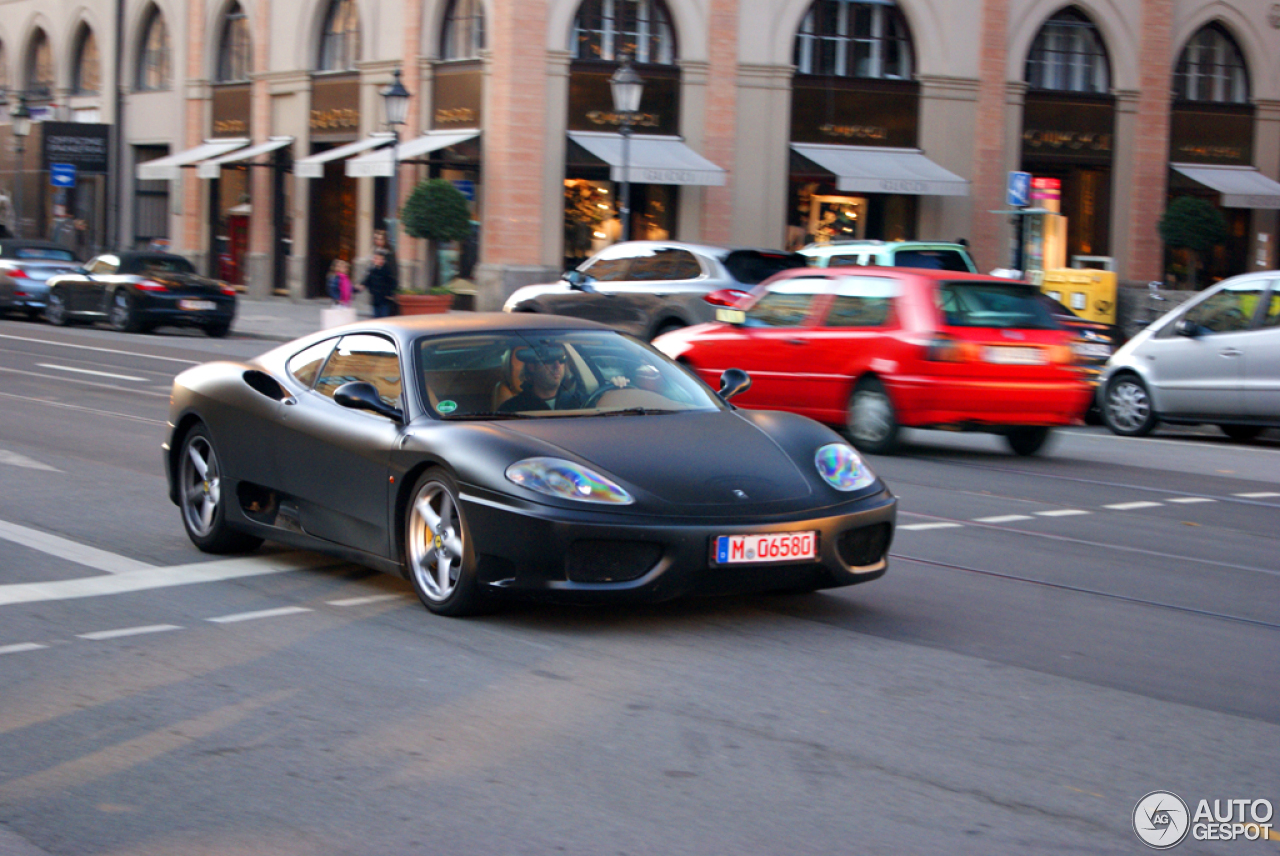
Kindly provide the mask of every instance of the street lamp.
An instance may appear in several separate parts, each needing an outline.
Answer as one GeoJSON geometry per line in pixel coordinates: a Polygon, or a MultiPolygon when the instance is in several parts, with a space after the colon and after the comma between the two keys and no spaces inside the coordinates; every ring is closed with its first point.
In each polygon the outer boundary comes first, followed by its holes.
{"type": "Polygon", "coordinates": [[[15,149],[18,156],[18,167],[15,184],[15,237],[22,237],[22,192],[24,165],[24,140],[30,132],[30,112],[27,106],[25,93],[19,92],[18,97],[18,105],[10,114],[12,133],[15,139],[15,149]]]}
{"type": "Polygon", "coordinates": [[[630,199],[629,142],[632,131],[632,124],[639,108],[644,86],[644,82],[632,66],[630,55],[624,55],[620,66],[610,79],[614,108],[619,117],[622,140],[622,188],[620,205],[621,225],[621,240],[629,240],[631,232],[630,199]]]}
{"type": "Polygon", "coordinates": [[[396,247],[397,229],[397,189],[399,126],[405,123],[410,94],[401,81],[401,71],[398,67],[394,73],[393,82],[380,92],[383,99],[386,122],[393,132],[393,143],[391,151],[391,172],[388,190],[388,213],[386,218],[388,245],[394,251],[396,247]]]}

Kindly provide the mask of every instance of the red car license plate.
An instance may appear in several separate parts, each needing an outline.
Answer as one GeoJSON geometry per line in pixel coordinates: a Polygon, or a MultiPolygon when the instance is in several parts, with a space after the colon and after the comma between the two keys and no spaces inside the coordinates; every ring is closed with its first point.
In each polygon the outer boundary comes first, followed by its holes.
{"type": "Polygon", "coordinates": [[[716,564],[737,564],[783,562],[816,558],[817,532],[813,531],[717,536],[714,555],[716,564]]]}

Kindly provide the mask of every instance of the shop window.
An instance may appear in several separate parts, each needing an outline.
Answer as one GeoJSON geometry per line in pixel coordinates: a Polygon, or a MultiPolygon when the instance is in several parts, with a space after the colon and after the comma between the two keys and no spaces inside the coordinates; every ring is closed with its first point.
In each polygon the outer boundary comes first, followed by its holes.
{"type": "Polygon", "coordinates": [[[794,61],[799,74],[859,78],[909,80],[912,74],[912,55],[910,38],[905,20],[896,6],[891,3],[855,3],[844,0],[816,0],[803,19],[795,40],[794,61]]]}
{"type": "Polygon", "coordinates": [[[584,0],[574,21],[571,49],[574,59],[619,61],[625,54],[638,64],[674,64],[676,51],[669,13],[659,0],[584,0]]]}
{"type": "Polygon", "coordinates": [[[456,60],[477,59],[485,46],[485,32],[482,0],[453,0],[445,16],[440,57],[445,60],[456,60]]]}
{"type": "Polygon", "coordinates": [[[100,57],[96,39],[91,29],[86,25],[81,28],[77,44],[72,91],[77,96],[97,95],[100,91],[101,81],[101,68],[100,57]]]}
{"type": "Polygon", "coordinates": [[[171,48],[169,36],[164,18],[158,7],[152,5],[147,12],[143,29],[136,78],[136,89],[143,91],[155,91],[169,88],[171,79],[171,48]]]}
{"type": "Polygon", "coordinates": [[[1247,73],[1241,52],[1235,41],[1220,25],[1212,24],[1203,28],[1192,37],[1180,55],[1174,77],[1174,98],[1190,101],[1245,104],[1249,102],[1249,89],[1247,73]]]}
{"type": "Polygon", "coordinates": [[[358,9],[355,0],[333,0],[329,8],[321,39],[318,71],[339,71],[354,70],[359,57],[360,47],[360,33],[358,9]]]}
{"type": "Polygon", "coordinates": [[[37,30],[32,39],[25,71],[26,84],[25,91],[29,98],[38,101],[46,101],[51,99],[54,91],[54,66],[50,43],[44,30],[37,30]]]}
{"type": "Polygon", "coordinates": [[[217,57],[217,83],[248,81],[251,67],[251,52],[249,27],[246,15],[238,2],[233,2],[227,12],[223,22],[217,57]]]}
{"type": "Polygon", "coordinates": [[[1108,62],[1100,35],[1092,22],[1081,13],[1073,9],[1065,9],[1048,20],[1036,36],[1027,59],[1025,77],[1029,86],[1034,89],[1105,94],[1110,90],[1108,62]]]}

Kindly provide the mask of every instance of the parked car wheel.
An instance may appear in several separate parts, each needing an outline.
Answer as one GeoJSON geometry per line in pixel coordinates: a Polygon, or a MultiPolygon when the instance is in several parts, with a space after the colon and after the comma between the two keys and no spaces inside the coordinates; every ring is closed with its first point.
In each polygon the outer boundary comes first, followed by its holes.
{"type": "Polygon", "coordinates": [[[1229,439],[1240,442],[1252,440],[1258,436],[1264,430],[1263,426],[1250,425],[1222,424],[1218,426],[1229,439]]]}
{"type": "Polygon", "coordinates": [[[1006,433],[1005,438],[1012,451],[1021,456],[1031,456],[1040,451],[1047,441],[1051,433],[1051,428],[1040,426],[1029,426],[1010,429],[1006,433]]]}
{"type": "Polygon", "coordinates": [[[231,325],[229,322],[210,325],[205,328],[207,335],[214,338],[225,338],[229,334],[231,325]]]}
{"type": "Polygon", "coordinates": [[[483,596],[476,579],[476,559],[454,480],[443,470],[431,469],[422,476],[415,487],[406,514],[404,557],[414,589],[427,609],[436,614],[457,617],[478,613],[483,608],[483,596]]]}
{"type": "Polygon", "coordinates": [[[45,316],[49,323],[56,326],[67,326],[70,322],[70,314],[67,308],[65,296],[61,290],[55,289],[49,293],[45,310],[45,316]]]}
{"type": "Polygon", "coordinates": [[[859,383],[850,399],[847,410],[847,429],[854,446],[862,451],[873,454],[892,454],[897,450],[900,428],[893,405],[882,383],[878,379],[870,378],[859,383]]]}
{"type": "Polygon", "coordinates": [[[1122,374],[1114,377],[1109,381],[1106,391],[1103,408],[1104,421],[1110,430],[1122,436],[1144,436],[1153,430],[1158,421],[1145,383],[1138,376],[1131,374],[1122,374]]]}
{"type": "Polygon", "coordinates": [[[264,539],[231,529],[226,523],[226,505],[223,500],[220,462],[208,430],[201,424],[188,431],[182,443],[179,462],[180,476],[180,504],[184,526],[191,541],[202,551],[216,554],[249,552],[261,545],[264,539]]]}
{"type": "Polygon", "coordinates": [[[141,328],[133,298],[126,291],[120,290],[113,293],[111,306],[108,313],[108,321],[111,327],[120,332],[137,333],[141,328]]]}

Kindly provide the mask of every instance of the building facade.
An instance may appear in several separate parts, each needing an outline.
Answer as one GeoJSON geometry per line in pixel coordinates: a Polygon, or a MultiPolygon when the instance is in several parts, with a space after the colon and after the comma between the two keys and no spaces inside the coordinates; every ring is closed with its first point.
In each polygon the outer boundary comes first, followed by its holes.
{"type": "MultiPolygon", "coordinates": [[[[1061,262],[1111,264],[1121,279],[1177,279],[1187,260],[1160,242],[1156,223],[1172,195],[1200,195],[1217,205],[1228,222],[1229,240],[1207,264],[1213,277],[1274,266],[1280,170],[1280,8],[1260,0],[1024,0],[185,0],[15,0],[0,7],[0,143],[0,214],[23,233],[77,241],[84,248],[165,246],[256,295],[321,296],[328,263],[339,256],[360,265],[392,206],[427,176],[448,178],[471,200],[479,250],[432,261],[465,268],[478,287],[476,306],[495,309],[516,286],[548,279],[621,235],[774,247],[845,238],[968,240],[983,270],[1026,260],[1014,224],[1034,220],[1061,262]],[[626,58],[645,81],[638,112],[623,117],[614,110],[608,81],[626,58]],[[1010,215],[1011,172],[1033,176],[1032,206],[1062,214],[1040,220],[1010,215]],[[412,95],[403,125],[386,125],[381,94],[397,74],[412,95]],[[8,117],[21,103],[36,119],[27,138],[15,138],[8,117]],[[54,164],[76,166],[73,186],[52,187],[54,164]],[[621,222],[619,195],[630,189],[630,217],[621,222]]],[[[398,237],[402,278],[426,277],[425,242],[398,237]]]]}

